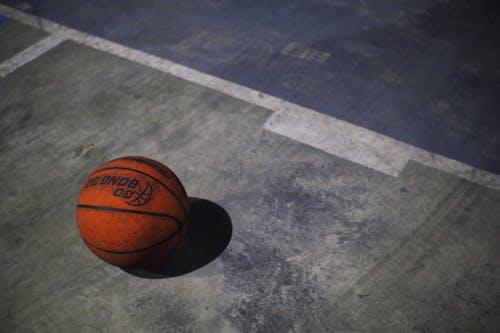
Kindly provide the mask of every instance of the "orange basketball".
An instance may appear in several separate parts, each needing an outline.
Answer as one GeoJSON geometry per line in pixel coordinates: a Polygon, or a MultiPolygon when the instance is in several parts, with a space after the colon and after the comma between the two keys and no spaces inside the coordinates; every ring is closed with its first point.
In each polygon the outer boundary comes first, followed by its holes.
{"type": "Polygon", "coordinates": [[[78,198],[76,214],[77,224],[82,238],[91,251],[106,262],[119,266],[142,266],[166,256],[177,247],[186,233],[188,210],[188,200],[184,188],[174,173],[161,163],[144,157],[122,157],[101,165],[88,177],[82,187],[78,198]]]}

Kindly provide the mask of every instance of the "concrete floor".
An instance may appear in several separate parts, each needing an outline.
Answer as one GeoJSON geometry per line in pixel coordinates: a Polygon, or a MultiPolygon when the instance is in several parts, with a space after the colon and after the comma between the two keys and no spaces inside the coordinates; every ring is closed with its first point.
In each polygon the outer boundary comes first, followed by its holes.
{"type": "Polygon", "coordinates": [[[500,174],[500,91],[498,63],[500,56],[499,2],[495,0],[405,0],[392,3],[382,0],[268,0],[264,1],[200,0],[123,0],[103,4],[102,0],[0,0],[4,4],[18,8],[67,26],[183,64],[201,71],[292,102],[386,135],[401,141],[496,174],[500,174]]]}
{"type": "MultiPolygon", "coordinates": [[[[500,332],[500,193],[411,161],[397,179],[262,129],[272,111],[68,40],[0,80],[0,179],[4,189],[0,193],[0,293],[0,332],[442,332],[500,332]],[[198,229],[203,220],[215,230],[222,223],[233,232],[229,244],[219,256],[199,261],[186,268],[195,255],[184,247],[164,269],[156,272],[122,270],[100,261],[84,246],[75,225],[75,205],[80,185],[94,168],[112,158],[131,154],[151,157],[171,167],[183,182],[190,197],[208,200],[204,210],[192,199],[198,229]],[[231,224],[221,212],[214,214],[215,203],[226,212],[231,224]]],[[[0,57],[5,58],[40,39],[43,33],[11,20],[0,24],[0,57]]],[[[198,232],[199,247],[225,241],[207,231],[204,240],[198,232]]]]}

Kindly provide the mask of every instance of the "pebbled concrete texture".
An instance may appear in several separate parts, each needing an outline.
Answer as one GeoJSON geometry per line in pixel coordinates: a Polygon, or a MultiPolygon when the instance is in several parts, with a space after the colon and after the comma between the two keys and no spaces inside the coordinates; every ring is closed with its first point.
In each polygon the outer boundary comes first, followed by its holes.
{"type": "Polygon", "coordinates": [[[0,331],[74,332],[249,332],[414,331],[419,332],[466,331],[494,331],[500,329],[497,317],[500,301],[499,260],[500,193],[410,161],[397,179],[263,130],[271,111],[72,42],[65,42],[0,80],[0,180],[4,187],[0,194],[0,331]],[[189,196],[211,200],[225,209],[233,224],[233,235],[228,247],[217,259],[188,274],[162,279],[141,278],[104,263],[90,253],[79,237],[73,214],[79,187],[90,171],[108,159],[130,154],[149,156],[170,166],[183,182],[189,196]]]}
{"type": "Polygon", "coordinates": [[[496,331],[500,327],[498,298],[500,281],[498,267],[498,239],[500,210],[498,204],[500,198],[497,192],[481,188],[471,183],[457,182],[432,210],[425,221],[421,223],[396,246],[337,299],[316,311],[303,325],[299,325],[299,331],[410,331],[426,332],[443,331],[449,332],[496,331]]]}

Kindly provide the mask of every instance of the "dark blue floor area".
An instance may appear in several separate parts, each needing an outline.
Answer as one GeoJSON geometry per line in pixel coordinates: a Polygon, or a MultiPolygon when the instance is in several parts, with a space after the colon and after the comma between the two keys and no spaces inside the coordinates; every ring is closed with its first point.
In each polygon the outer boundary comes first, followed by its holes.
{"type": "Polygon", "coordinates": [[[2,23],[8,20],[8,17],[7,17],[0,15],[0,23],[2,23]]]}
{"type": "Polygon", "coordinates": [[[499,32],[500,2],[484,0],[471,1],[463,0],[447,1],[411,0],[392,2],[381,0],[301,0],[279,1],[196,0],[174,1],[168,0],[122,1],[33,0],[25,1],[0,0],[4,4],[15,7],[22,4],[24,10],[81,30],[178,62],[199,70],[311,108],[439,154],[500,174],[500,53],[499,32]]]}

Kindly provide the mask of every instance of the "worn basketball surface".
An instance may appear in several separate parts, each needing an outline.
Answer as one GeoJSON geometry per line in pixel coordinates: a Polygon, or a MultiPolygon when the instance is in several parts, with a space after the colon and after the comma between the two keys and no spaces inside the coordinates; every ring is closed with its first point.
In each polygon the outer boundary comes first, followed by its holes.
{"type": "Polygon", "coordinates": [[[91,251],[106,262],[119,266],[141,266],[168,255],[181,241],[186,232],[188,205],[186,193],[181,183],[172,171],[157,161],[142,157],[122,157],[99,166],[84,182],[78,200],[76,216],[78,228],[84,241],[91,251]]]}

